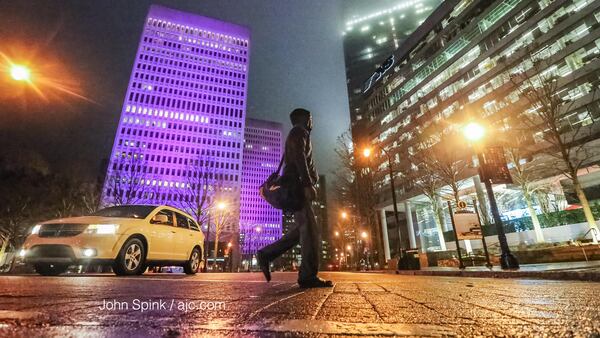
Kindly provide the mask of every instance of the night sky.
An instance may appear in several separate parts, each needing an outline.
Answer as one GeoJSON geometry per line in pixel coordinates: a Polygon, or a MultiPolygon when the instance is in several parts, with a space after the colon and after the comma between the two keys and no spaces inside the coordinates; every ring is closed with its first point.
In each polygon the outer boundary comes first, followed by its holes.
{"type": "Polygon", "coordinates": [[[328,175],[335,167],[333,150],[336,137],[348,128],[349,122],[342,44],[342,15],[340,2],[335,0],[266,0],[124,1],[91,0],[63,1],[25,1],[0,1],[0,52],[14,61],[30,63],[35,75],[43,76],[45,85],[39,87],[44,99],[30,89],[22,87],[9,79],[3,68],[0,77],[0,148],[2,152],[22,153],[37,153],[56,170],[77,167],[82,172],[93,176],[100,174],[100,163],[103,158],[109,157],[138,42],[149,5],[155,3],[247,26],[252,32],[247,116],[281,122],[289,129],[288,113],[295,107],[305,107],[313,112],[315,123],[313,141],[319,172],[328,175]],[[84,100],[52,88],[67,88],[89,99],[84,100]]]}

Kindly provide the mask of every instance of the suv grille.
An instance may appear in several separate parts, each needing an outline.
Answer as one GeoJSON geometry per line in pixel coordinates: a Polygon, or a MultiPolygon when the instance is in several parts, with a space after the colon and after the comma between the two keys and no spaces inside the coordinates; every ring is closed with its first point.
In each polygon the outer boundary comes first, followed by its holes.
{"type": "Polygon", "coordinates": [[[88,224],[43,224],[40,229],[38,233],[39,237],[68,237],[75,236],[80,234],[87,228],[88,224]]]}
{"type": "Polygon", "coordinates": [[[72,249],[68,246],[64,245],[36,245],[27,253],[27,257],[32,258],[42,257],[61,258],[75,258],[74,253],[72,249]]]}

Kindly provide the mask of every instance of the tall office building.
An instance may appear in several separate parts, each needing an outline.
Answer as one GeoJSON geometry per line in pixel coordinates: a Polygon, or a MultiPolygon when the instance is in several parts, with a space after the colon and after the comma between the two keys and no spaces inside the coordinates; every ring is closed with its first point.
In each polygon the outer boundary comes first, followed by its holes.
{"type": "MultiPolygon", "coordinates": [[[[432,149],[459,149],[459,155],[454,163],[470,161],[472,153],[465,141],[454,143],[440,141],[458,133],[468,120],[476,119],[495,132],[494,140],[501,140],[505,132],[515,128],[523,131],[523,140],[511,140],[525,150],[522,156],[508,165],[537,161],[543,169],[529,175],[531,183],[549,190],[540,197],[559,210],[566,208],[565,197],[554,193],[554,183],[563,179],[555,163],[539,152],[552,153],[544,131],[520,126],[518,122],[542,107],[531,103],[523,92],[539,91],[545,77],[553,76],[556,86],[551,95],[563,99],[561,126],[562,135],[580,146],[597,147],[600,142],[600,102],[598,92],[600,81],[600,2],[588,0],[548,1],[498,0],[494,1],[446,0],[393,54],[394,61],[384,80],[373,84],[364,95],[363,113],[371,143],[387,150],[393,161],[399,210],[402,214],[409,215],[401,225],[405,247],[418,245],[424,250],[443,250],[441,231],[448,231],[448,221],[436,228],[428,199],[415,184],[426,171],[420,170],[419,155],[432,149]],[[584,130],[585,137],[574,138],[575,132],[584,130]],[[520,80],[524,72],[532,82],[520,80]],[[438,232],[437,237],[425,238],[429,234],[438,232]]],[[[384,228],[392,206],[387,159],[379,156],[375,165],[381,169],[376,175],[377,194],[384,228]]],[[[455,180],[459,185],[458,197],[470,201],[476,197],[484,207],[486,203],[476,170],[464,170],[455,180]]],[[[579,179],[590,192],[600,179],[600,172],[593,168],[599,157],[597,151],[587,158],[575,153],[573,158],[582,163],[579,179]]],[[[505,219],[529,213],[523,203],[503,204],[499,199],[500,210],[505,219]]],[[[518,186],[497,184],[494,190],[517,200],[523,195],[518,186]]],[[[583,234],[587,231],[571,224],[564,234],[583,234]]],[[[518,237],[531,241],[531,234],[523,231],[518,237]]],[[[553,240],[569,240],[569,237],[553,236],[553,240]]]]}
{"type": "Polygon", "coordinates": [[[248,118],[246,121],[243,152],[242,171],[240,229],[240,242],[242,258],[250,262],[257,250],[264,246],[269,244],[280,238],[282,233],[282,212],[274,208],[261,198],[258,193],[260,185],[278,168],[282,154],[282,142],[283,126],[279,123],[248,118]]]}
{"type": "Polygon", "coordinates": [[[317,186],[317,199],[312,202],[317,223],[321,231],[321,245],[320,260],[321,268],[325,269],[330,262],[331,256],[331,237],[328,220],[327,196],[326,181],[326,175],[319,175],[319,178],[317,186]]]}
{"type": "Polygon", "coordinates": [[[402,43],[442,1],[438,0],[386,0],[372,1],[350,0],[344,2],[343,10],[345,23],[344,40],[344,48],[347,82],[351,120],[353,125],[364,117],[361,111],[363,91],[383,76],[392,61],[390,56],[402,43]]]}
{"type": "MultiPolygon", "coordinates": [[[[152,5],[145,21],[120,117],[104,185],[102,201],[104,205],[125,204],[166,204],[182,208],[194,215],[194,205],[207,196],[206,206],[216,199],[226,203],[229,211],[238,210],[242,164],[242,151],[248,78],[249,30],[245,27],[160,6],[152,5]]],[[[237,220],[226,225],[225,231],[235,229],[237,220]]]]}
{"type": "MultiPolygon", "coordinates": [[[[299,268],[301,261],[300,245],[297,245],[292,248],[286,252],[280,257],[274,261],[274,266],[276,269],[287,270],[293,270],[299,268]]],[[[282,218],[282,234],[284,235],[296,226],[294,214],[289,212],[287,213],[283,213],[282,218]]]]}

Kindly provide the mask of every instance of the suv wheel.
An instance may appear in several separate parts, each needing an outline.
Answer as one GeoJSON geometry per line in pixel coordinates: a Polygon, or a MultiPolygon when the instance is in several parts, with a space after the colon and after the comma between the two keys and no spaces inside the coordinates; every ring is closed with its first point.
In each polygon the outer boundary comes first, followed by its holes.
{"type": "Polygon", "coordinates": [[[35,271],[39,274],[45,276],[55,276],[59,275],[63,273],[68,269],[68,265],[62,264],[61,264],[36,263],[34,266],[35,271]]]}
{"type": "Polygon", "coordinates": [[[145,249],[143,244],[139,238],[130,238],[123,246],[113,265],[113,271],[118,275],[141,275],[145,270],[145,249]]]}
{"type": "Polygon", "coordinates": [[[200,265],[201,259],[201,251],[197,247],[193,249],[189,259],[183,266],[184,270],[185,273],[191,275],[196,274],[200,265]]]}

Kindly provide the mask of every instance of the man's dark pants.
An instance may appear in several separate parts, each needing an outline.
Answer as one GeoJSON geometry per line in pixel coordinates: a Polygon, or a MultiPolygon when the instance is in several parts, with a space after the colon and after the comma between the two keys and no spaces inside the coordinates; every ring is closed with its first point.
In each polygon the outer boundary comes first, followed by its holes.
{"type": "Polygon", "coordinates": [[[295,246],[299,243],[301,247],[301,265],[299,271],[298,282],[307,282],[316,280],[319,266],[319,255],[321,244],[321,238],[320,233],[310,201],[304,203],[304,208],[294,213],[295,227],[290,230],[279,240],[265,247],[260,250],[270,262],[295,246]]]}

